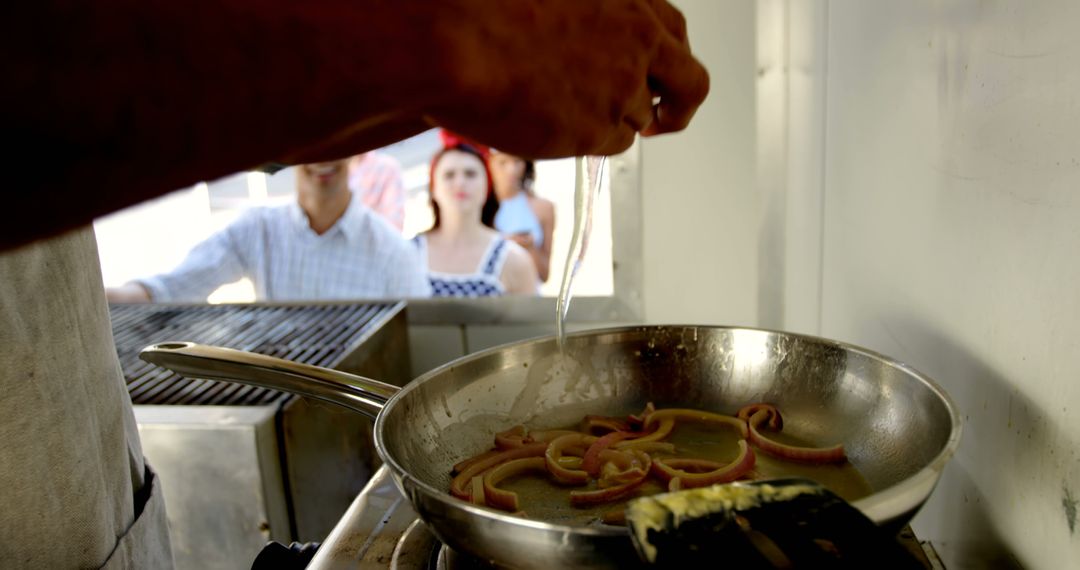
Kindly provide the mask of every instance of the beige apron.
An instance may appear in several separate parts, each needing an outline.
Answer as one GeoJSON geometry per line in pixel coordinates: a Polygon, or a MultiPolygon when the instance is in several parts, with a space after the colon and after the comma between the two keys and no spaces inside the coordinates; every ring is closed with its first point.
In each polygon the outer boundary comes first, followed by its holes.
{"type": "Polygon", "coordinates": [[[0,255],[0,568],[172,568],[160,483],[144,464],[133,413],[113,343],[93,231],[87,228],[0,255]]]}

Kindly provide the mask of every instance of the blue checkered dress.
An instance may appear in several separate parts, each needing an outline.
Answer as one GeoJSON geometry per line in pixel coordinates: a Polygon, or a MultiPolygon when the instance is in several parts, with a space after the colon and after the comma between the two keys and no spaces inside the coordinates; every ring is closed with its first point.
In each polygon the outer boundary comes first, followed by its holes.
{"type": "MultiPolygon", "coordinates": [[[[499,278],[509,250],[509,244],[505,238],[499,236],[492,239],[475,272],[470,274],[449,274],[427,270],[434,297],[473,297],[500,296],[505,294],[505,287],[499,278]]],[[[422,234],[415,237],[413,241],[419,249],[421,259],[429,268],[426,237],[422,234]]]]}

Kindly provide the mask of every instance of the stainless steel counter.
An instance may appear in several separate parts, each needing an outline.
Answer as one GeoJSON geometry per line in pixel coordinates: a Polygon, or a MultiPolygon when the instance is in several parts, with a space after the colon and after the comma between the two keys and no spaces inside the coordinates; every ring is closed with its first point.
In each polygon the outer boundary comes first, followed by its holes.
{"type": "MultiPolygon", "coordinates": [[[[367,570],[391,568],[395,552],[401,539],[413,524],[419,521],[418,516],[395,486],[387,468],[381,466],[353,502],[337,525],[321,546],[307,569],[312,570],[356,569],[367,570]]],[[[412,567],[424,567],[435,544],[433,537],[427,548],[418,548],[413,552],[398,552],[398,556],[417,563],[412,567]]],[[[408,568],[404,560],[399,560],[397,567],[408,568]]]]}

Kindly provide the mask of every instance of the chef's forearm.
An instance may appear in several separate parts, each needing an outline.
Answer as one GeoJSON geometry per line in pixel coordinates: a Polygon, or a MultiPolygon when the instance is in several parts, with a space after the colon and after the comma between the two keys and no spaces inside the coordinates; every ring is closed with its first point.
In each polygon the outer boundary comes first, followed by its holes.
{"type": "Polygon", "coordinates": [[[421,117],[428,98],[437,98],[447,80],[431,44],[441,41],[433,27],[435,0],[396,2],[392,0],[321,0],[318,10],[312,2],[110,0],[90,3],[46,2],[17,8],[20,17],[8,19],[7,52],[15,55],[9,62],[4,127],[15,147],[13,164],[19,192],[10,197],[19,217],[0,231],[0,248],[64,230],[108,212],[169,191],[274,160],[340,157],[388,143],[423,129],[421,117]],[[394,40],[415,48],[386,50],[390,29],[394,40]]]}

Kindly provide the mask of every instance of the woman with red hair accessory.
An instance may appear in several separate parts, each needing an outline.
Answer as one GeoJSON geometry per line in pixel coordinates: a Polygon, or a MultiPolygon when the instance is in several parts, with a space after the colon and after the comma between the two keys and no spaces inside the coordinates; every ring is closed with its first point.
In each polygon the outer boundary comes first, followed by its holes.
{"type": "Polygon", "coordinates": [[[530,256],[521,246],[503,237],[492,228],[498,206],[487,161],[488,149],[445,131],[441,135],[445,145],[432,159],[429,187],[434,218],[432,228],[414,238],[422,260],[426,265],[434,297],[477,297],[505,295],[537,295],[537,272],[530,256]]]}
{"type": "Polygon", "coordinates": [[[439,137],[444,150],[461,146],[467,146],[472,148],[486,163],[490,161],[492,150],[487,146],[465,137],[445,129],[439,129],[439,137]]]}

